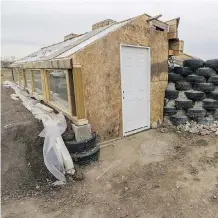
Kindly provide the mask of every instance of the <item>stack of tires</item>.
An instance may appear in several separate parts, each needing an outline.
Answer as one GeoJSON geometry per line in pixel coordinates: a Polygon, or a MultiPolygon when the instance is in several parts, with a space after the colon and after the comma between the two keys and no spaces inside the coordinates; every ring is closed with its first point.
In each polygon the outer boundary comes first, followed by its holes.
{"type": "Polygon", "coordinates": [[[195,59],[190,60],[185,60],[183,63],[183,67],[169,67],[168,80],[168,86],[165,93],[165,100],[164,115],[169,117],[169,118],[174,125],[186,124],[185,123],[190,120],[193,120],[201,124],[209,124],[218,119],[218,59],[209,60],[205,62],[201,60],[195,59]]]}
{"type": "Polygon", "coordinates": [[[99,158],[100,152],[100,148],[97,142],[96,135],[96,134],[94,131],[89,139],[83,140],[79,142],[77,142],[75,138],[73,132],[66,134],[63,135],[63,139],[68,150],[75,164],[82,165],[87,165],[98,160],[99,158]]]}

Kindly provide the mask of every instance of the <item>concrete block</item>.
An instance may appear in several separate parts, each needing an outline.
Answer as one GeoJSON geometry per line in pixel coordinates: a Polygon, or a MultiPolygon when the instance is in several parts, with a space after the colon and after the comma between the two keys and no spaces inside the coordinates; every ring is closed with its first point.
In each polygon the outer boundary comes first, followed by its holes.
{"type": "Polygon", "coordinates": [[[73,124],[72,123],[72,127],[75,134],[75,138],[77,142],[83,141],[87,139],[91,138],[91,125],[89,124],[84,125],[80,126],[73,124]]]}

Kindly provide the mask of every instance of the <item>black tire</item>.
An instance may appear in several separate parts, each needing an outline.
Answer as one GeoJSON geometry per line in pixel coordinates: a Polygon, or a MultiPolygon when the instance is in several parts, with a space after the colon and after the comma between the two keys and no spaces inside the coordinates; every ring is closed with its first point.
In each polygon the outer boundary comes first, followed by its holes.
{"type": "Polygon", "coordinates": [[[170,66],[168,68],[168,73],[173,73],[174,71],[174,67],[170,66]]]}
{"type": "Polygon", "coordinates": [[[206,114],[206,110],[202,108],[192,108],[188,110],[187,115],[188,117],[196,119],[194,118],[197,118],[204,117],[206,114]]]}
{"type": "Polygon", "coordinates": [[[193,107],[193,101],[188,99],[176,99],[175,101],[175,105],[177,109],[185,109],[186,110],[193,107]]]}
{"type": "Polygon", "coordinates": [[[186,67],[175,67],[174,69],[174,73],[179,74],[182,76],[187,76],[193,74],[193,72],[190,68],[186,67]]]}
{"type": "Polygon", "coordinates": [[[169,99],[165,98],[164,99],[164,106],[166,106],[169,101],[169,99]]]}
{"type": "Polygon", "coordinates": [[[94,133],[96,132],[92,133],[92,137],[90,139],[82,141],[83,142],[78,142],[75,140],[69,140],[65,141],[65,144],[69,152],[69,153],[73,154],[80,153],[91,150],[91,149],[95,148],[97,143],[96,138],[96,133],[94,133]]]}
{"type": "Polygon", "coordinates": [[[176,99],[178,97],[179,93],[179,91],[175,90],[166,89],[165,94],[165,98],[170,99],[176,99]]]}
{"type": "Polygon", "coordinates": [[[62,137],[64,142],[67,141],[69,141],[74,140],[75,136],[74,132],[66,132],[64,133],[63,133],[62,137]]]}
{"type": "Polygon", "coordinates": [[[173,73],[169,73],[168,76],[168,81],[170,82],[174,82],[175,84],[175,82],[183,80],[183,77],[181,75],[173,73]]]}
{"type": "Polygon", "coordinates": [[[177,113],[177,109],[174,107],[164,107],[164,116],[168,116],[175,115],[177,113]]]}
{"type": "Polygon", "coordinates": [[[211,59],[213,60],[208,60],[205,62],[205,66],[213,69],[216,70],[218,69],[218,59],[211,59]]]}
{"type": "Polygon", "coordinates": [[[197,75],[193,74],[190,75],[184,78],[185,81],[193,83],[201,83],[206,82],[206,79],[202,76],[197,75]]]}
{"type": "Polygon", "coordinates": [[[218,109],[218,101],[213,99],[204,99],[203,102],[203,108],[210,111],[210,110],[214,110],[218,109]]]}
{"type": "Polygon", "coordinates": [[[189,60],[185,60],[183,61],[183,65],[184,67],[188,67],[193,70],[195,70],[204,66],[204,61],[203,60],[195,59],[191,59],[189,60]]]}
{"type": "Polygon", "coordinates": [[[195,90],[205,92],[211,92],[215,90],[215,87],[213,83],[196,83],[194,87],[195,90]]]}
{"type": "Polygon", "coordinates": [[[71,154],[71,156],[74,162],[79,165],[88,165],[99,160],[100,152],[100,148],[101,147],[97,146],[91,150],[90,151],[79,154],[71,154]]]}
{"type": "Polygon", "coordinates": [[[202,118],[198,118],[197,121],[198,124],[205,125],[212,124],[214,121],[215,120],[208,117],[200,117],[202,118]]]}
{"type": "Polygon", "coordinates": [[[218,90],[216,90],[210,93],[210,97],[215,100],[218,100],[218,90]]]}
{"type": "Polygon", "coordinates": [[[176,90],[180,91],[184,91],[192,89],[192,87],[191,83],[184,81],[177,81],[175,85],[176,90]]]}
{"type": "Polygon", "coordinates": [[[170,116],[170,120],[173,124],[177,126],[180,125],[185,124],[188,120],[187,116],[186,116],[172,115],[174,116],[170,116]]]}
{"type": "Polygon", "coordinates": [[[214,69],[208,68],[200,68],[196,70],[196,74],[200,76],[202,76],[206,78],[213,76],[217,75],[216,74],[216,71],[212,70],[214,69]]]}
{"type": "Polygon", "coordinates": [[[217,120],[218,120],[218,109],[215,110],[211,112],[213,113],[211,113],[214,119],[217,120]]]}
{"type": "Polygon", "coordinates": [[[186,91],[185,94],[188,99],[195,101],[201,101],[206,98],[206,94],[204,92],[198,91],[193,91],[189,90],[191,91],[186,91]]]}
{"type": "Polygon", "coordinates": [[[213,83],[214,85],[218,85],[218,76],[211,76],[208,80],[209,83],[213,83]]]}

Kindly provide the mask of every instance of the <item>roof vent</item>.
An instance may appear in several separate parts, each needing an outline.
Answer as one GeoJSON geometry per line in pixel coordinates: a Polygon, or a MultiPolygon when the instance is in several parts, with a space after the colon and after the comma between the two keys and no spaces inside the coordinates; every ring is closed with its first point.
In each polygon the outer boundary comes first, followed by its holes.
{"type": "Polygon", "coordinates": [[[117,22],[111,19],[107,19],[102,21],[101,21],[92,25],[92,30],[96,29],[100,27],[102,27],[113,24],[117,23],[117,22]]]}
{"type": "Polygon", "coordinates": [[[69,34],[65,36],[64,37],[64,41],[72,39],[79,36],[79,34],[76,34],[72,33],[70,34],[69,34]]]}

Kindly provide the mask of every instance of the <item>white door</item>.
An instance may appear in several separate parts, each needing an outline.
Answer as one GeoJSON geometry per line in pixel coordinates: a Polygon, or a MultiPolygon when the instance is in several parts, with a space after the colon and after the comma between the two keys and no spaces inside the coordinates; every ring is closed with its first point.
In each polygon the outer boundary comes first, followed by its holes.
{"type": "Polygon", "coordinates": [[[121,45],[121,76],[122,98],[122,107],[123,129],[123,136],[128,135],[145,129],[150,128],[150,49],[145,47],[137,47],[125,45],[121,45]]]}

